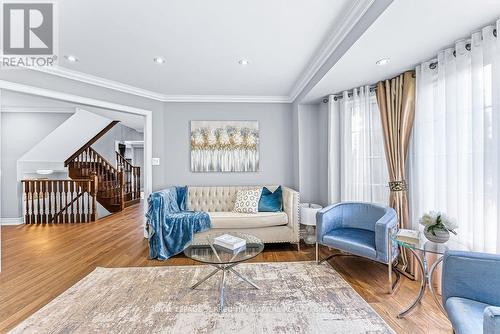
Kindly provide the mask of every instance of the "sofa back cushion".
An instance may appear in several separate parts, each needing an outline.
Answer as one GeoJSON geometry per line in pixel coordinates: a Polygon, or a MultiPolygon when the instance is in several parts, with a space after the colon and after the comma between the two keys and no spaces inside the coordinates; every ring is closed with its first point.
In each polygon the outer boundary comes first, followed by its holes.
{"type": "MultiPolygon", "coordinates": [[[[188,210],[212,212],[230,212],[233,210],[237,192],[241,189],[253,189],[262,188],[262,186],[188,186],[188,210]]],[[[278,187],[276,186],[265,186],[272,191],[273,191],[278,187]]]]}
{"type": "Polygon", "coordinates": [[[361,203],[347,202],[341,204],[342,220],[342,227],[347,228],[354,228],[375,231],[375,224],[378,220],[384,216],[386,212],[386,208],[381,206],[369,203],[361,203]]]}

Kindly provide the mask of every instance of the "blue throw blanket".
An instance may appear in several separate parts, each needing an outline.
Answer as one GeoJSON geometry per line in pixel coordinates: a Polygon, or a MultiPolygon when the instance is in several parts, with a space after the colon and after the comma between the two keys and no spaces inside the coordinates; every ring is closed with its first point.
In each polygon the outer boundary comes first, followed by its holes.
{"type": "Polygon", "coordinates": [[[148,198],[147,227],[149,234],[149,238],[150,258],[164,260],[183,251],[192,240],[194,233],[205,231],[211,227],[211,223],[209,215],[205,212],[200,212],[186,211],[187,195],[187,187],[171,187],[164,190],[152,193],[148,198]]]}

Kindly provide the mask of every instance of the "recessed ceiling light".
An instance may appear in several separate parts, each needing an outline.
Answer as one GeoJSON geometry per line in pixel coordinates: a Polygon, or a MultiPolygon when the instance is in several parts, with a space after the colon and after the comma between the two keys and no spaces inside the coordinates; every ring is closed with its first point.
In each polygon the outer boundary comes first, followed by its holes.
{"type": "Polygon", "coordinates": [[[377,61],[376,62],[377,65],[382,66],[387,64],[391,61],[390,60],[389,58],[384,58],[380,59],[377,61]]]}
{"type": "Polygon", "coordinates": [[[162,64],[166,62],[167,61],[163,58],[158,56],[159,57],[156,57],[153,59],[155,63],[156,62],[158,64],[162,64]]]}
{"type": "Polygon", "coordinates": [[[72,55],[67,55],[63,56],[66,57],[64,58],[71,62],[77,62],[78,60],[78,58],[76,56],[72,55]]]}
{"type": "Polygon", "coordinates": [[[248,65],[250,63],[248,59],[241,59],[237,62],[241,65],[248,65]]]}

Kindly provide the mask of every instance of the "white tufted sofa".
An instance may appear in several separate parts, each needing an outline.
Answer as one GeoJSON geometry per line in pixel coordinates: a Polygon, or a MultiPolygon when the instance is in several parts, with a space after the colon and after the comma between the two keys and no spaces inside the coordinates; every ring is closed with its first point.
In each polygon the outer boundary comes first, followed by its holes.
{"type": "MultiPolygon", "coordinates": [[[[211,218],[212,226],[211,230],[196,234],[197,238],[201,237],[214,231],[221,232],[235,232],[248,233],[256,236],[266,243],[275,243],[282,242],[299,243],[299,193],[287,187],[282,187],[283,193],[283,212],[260,212],[256,214],[248,214],[232,212],[238,189],[258,188],[262,186],[188,186],[188,210],[200,211],[204,211],[208,212],[211,218]]],[[[269,190],[274,191],[278,186],[266,186],[269,190]]]]}

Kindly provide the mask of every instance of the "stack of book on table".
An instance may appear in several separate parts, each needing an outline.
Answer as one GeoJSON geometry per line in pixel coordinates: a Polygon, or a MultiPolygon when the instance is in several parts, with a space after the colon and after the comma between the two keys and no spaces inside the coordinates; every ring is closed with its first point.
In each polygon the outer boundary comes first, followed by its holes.
{"type": "Polygon", "coordinates": [[[413,246],[415,246],[419,245],[420,241],[420,232],[416,230],[404,229],[399,229],[398,233],[396,234],[396,238],[397,240],[413,246]]]}
{"type": "Polygon", "coordinates": [[[214,238],[214,245],[218,246],[218,248],[221,248],[226,251],[233,252],[238,252],[246,248],[246,240],[238,237],[227,234],[225,234],[214,238]]]}

